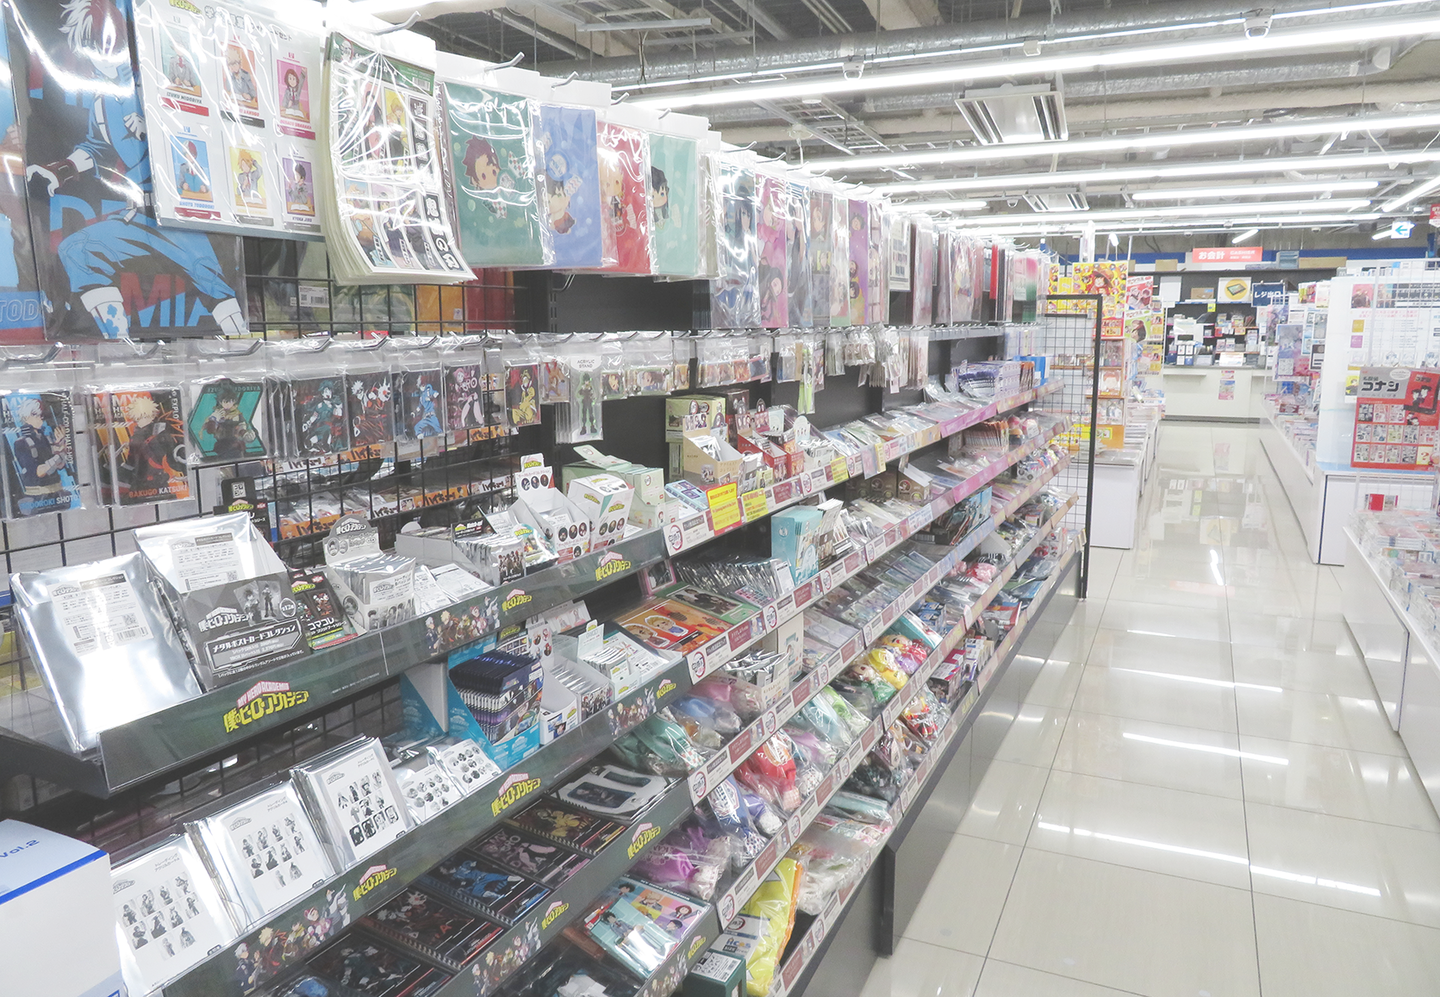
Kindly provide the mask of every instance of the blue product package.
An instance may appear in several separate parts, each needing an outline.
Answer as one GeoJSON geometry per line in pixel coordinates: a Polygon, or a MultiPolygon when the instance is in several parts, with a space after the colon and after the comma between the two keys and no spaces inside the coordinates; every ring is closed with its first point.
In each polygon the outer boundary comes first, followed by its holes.
{"type": "Polygon", "coordinates": [[[781,511],[772,517],[772,557],[782,560],[790,565],[794,579],[797,584],[818,574],[819,562],[816,543],[824,514],[811,506],[781,511]]]}
{"type": "Polygon", "coordinates": [[[539,108],[539,141],[542,159],[542,179],[547,222],[552,229],[554,244],[554,267],[559,268],[599,268],[603,263],[598,168],[596,115],[592,109],[543,104],[539,108]]]}

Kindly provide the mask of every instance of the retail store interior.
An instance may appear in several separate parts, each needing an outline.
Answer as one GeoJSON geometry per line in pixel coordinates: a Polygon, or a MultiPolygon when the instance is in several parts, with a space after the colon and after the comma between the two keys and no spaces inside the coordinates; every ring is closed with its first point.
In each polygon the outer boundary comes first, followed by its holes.
{"type": "Polygon", "coordinates": [[[1268,0],[1264,7],[1129,0],[718,0],[690,8],[636,0],[0,0],[0,919],[0,997],[1420,997],[1440,982],[1440,0],[1268,0]]]}

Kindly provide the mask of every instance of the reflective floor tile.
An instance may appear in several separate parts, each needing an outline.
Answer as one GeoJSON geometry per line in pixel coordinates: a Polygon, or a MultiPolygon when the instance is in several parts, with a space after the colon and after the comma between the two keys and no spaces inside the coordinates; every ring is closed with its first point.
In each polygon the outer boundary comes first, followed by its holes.
{"type": "Polygon", "coordinates": [[[992,761],[958,829],[960,833],[1020,845],[1025,844],[1043,790],[1050,773],[1050,769],[996,760],[992,761]]]}
{"type": "Polygon", "coordinates": [[[1231,645],[1235,680],[1246,683],[1280,687],[1284,689],[1319,694],[1330,694],[1363,699],[1374,699],[1375,692],[1363,662],[1348,651],[1285,651],[1236,643],[1231,645]]]}
{"type": "Polygon", "coordinates": [[[1072,707],[1080,711],[1222,731],[1236,732],[1235,697],[1229,683],[1172,674],[1150,669],[1110,668],[1087,666],[1072,707]]]}
{"type": "Polygon", "coordinates": [[[1173,638],[1188,638],[1212,641],[1228,641],[1230,637],[1227,612],[1191,607],[1178,614],[1173,608],[1149,603],[1125,602],[1111,599],[1100,621],[1100,627],[1112,630],[1137,632],[1173,638]]]}
{"type": "Polygon", "coordinates": [[[1008,894],[1022,850],[1020,846],[957,834],[953,837],[905,931],[905,937],[982,956],[987,953],[1008,894]]]}
{"type": "Polygon", "coordinates": [[[1254,686],[1240,686],[1235,691],[1241,734],[1278,740],[1318,744],[1379,753],[1405,755],[1405,748],[1375,699],[1284,690],[1277,692],[1254,686]]]}
{"type": "Polygon", "coordinates": [[[1121,990],[1160,997],[1209,993],[1218,997],[1259,997],[1250,892],[1028,848],[1024,854],[990,952],[991,958],[1121,990]]]}
{"type": "Polygon", "coordinates": [[[1130,992],[1116,990],[1053,974],[1039,971],[989,958],[985,964],[974,997],[1131,997],[1130,992]]]}
{"type": "Polygon", "coordinates": [[[984,963],[984,957],[928,944],[904,937],[897,946],[894,956],[877,959],[860,997],[971,997],[984,963]]]}
{"type": "MultiPolygon", "coordinates": [[[[1226,641],[1182,637],[1139,629],[1119,630],[1102,627],[1097,633],[1086,660],[1088,665],[1158,671],[1226,681],[1233,679],[1230,643],[1226,641]]],[[[1172,615],[1178,615],[1176,610],[1168,609],[1172,615]]]]}
{"type": "Polygon", "coordinates": [[[1019,710],[1009,731],[1004,738],[994,757],[999,760],[1046,767],[1051,765],[1062,734],[1069,709],[1025,704],[1019,710]]]}
{"type": "Polygon", "coordinates": [[[1075,711],[1069,717],[1054,764],[1057,769],[1135,783],[1238,799],[1242,796],[1239,738],[1234,734],[1075,711]]]}

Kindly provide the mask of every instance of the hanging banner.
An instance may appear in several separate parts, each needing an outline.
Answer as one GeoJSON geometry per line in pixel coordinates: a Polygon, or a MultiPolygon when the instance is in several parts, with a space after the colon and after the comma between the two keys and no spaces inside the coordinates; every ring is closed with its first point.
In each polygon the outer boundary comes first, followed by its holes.
{"type": "Polygon", "coordinates": [[[1440,370],[1391,367],[1365,367],[1361,369],[1356,399],[1352,463],[1357,468],[1400,470],[1427,469],[1431,468],[1440,422],[1440,370]]]}

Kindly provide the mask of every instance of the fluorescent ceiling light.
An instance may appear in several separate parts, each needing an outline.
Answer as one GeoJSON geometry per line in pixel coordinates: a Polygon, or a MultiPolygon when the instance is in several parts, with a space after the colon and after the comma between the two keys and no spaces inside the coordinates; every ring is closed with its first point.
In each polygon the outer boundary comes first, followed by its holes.
{"type": "Polygon", "coordinates": [[[1236,145],[1265,143],[1272,139],[1344,132],[1379,132],[1393,130],[1418,130],[1440,126],[1440,113],[1362,117],[1314,118],[1264,125],[1156,131],[1126,135],[1018,145],[974,146],[928,152],[914,151],[809,160],[804,167],[818,173],[838,166],[846,171],[879,169],[889,166],[915,167],[945,163],[988,163],[1004,159],[1019,159],[1101,152],[1150,150],[1203,145],[1236,145]]]}
{"type": "Polygon", "coordinates": [[[1331,26],[1290,31],[1274,31],[1252,38],[1237,34],[1165,44],[1116,47],[1077,53],[963,62],[934,68],[887,74],[846,76],[671,94],[638,101],[641,106],[672,108],[727,105],[794,98],[818,94],[872,93],[896,89],[941,86],[1025,75],[1070,74],[1104,69],[1271,56],[1280,53],[1334,47],[1348,48],[1368,42],[1440,32],[1440,17],[1422,17],[1349,21],[1331,26]]]}
{"type": "Polygon", "coordinates": [[[1326,171],[1374,167],[1392,167],[1407,163],[1440,162],[1440,150],[1419,149],[1329,156],[1272,157],[1227,161],[1020,174],[997,174],[985,176],[878,184],[876,190],[891,195],[937,191],[1023,191],[1039,187],[1057,186],[1072,187],[1089,183],[1106,184],[1168,178],[1243,175],[1312,170],[1326,171]]]}
{"type": "Polygon", "coordinates": [[[1239,245],[1247,241],[1258,234],[1259,228],[1251,228],[1237,235],[1231,240],[1233,245],[1239,245]]]}
{"type": "MultiPolygon", "coordinates": [[[[1189,220],[1170,220],[1162,218],[1116,222],[1107,226],[1118,233],[1184,231],[1227,232],[1238,226],[1265,228],[1299,228],[1329,225],[1349,226],[1361,222],[1381,220],[1385,216],[1378,212],[1362,213],[1335,213],[1268,216],[1252,214],[1189,220]]],[[[1029,222],[988,225],[971,223],[970,219],[953,221],[950,227],[967,232],[990,233],[1007,235],[1026,234],[1060,234],[1081,232],[1086,224],[1079,221],[1048,222],[1042,217],[1029,222]]]]}
{"type": "Polygon", "coordinates": [[[1411,187],[1405,194],[1386,202],[1382,206],[1382,210],[1392,211],[1409,203],[1419,197],[1440,187],[1440,175],[1427,181],[1411,187]]]}
{"type": "Polygon", "coordinates": [[[1131,196],[1137,201],[1171,200],[1246,197],[1287,194],[1333,192],[1355,192],[1373,190],[1381,184],[1379,180],[1345,180],[1286,183],[1239,184],[1221,187],[1149,190],[1134,192],[1131,196]]]}
{"type": "Polygon", "coordinates": [[[895,207],[903,208],[910,207],[919,207],[925,210],[942,210],[946,211],[963,210],[977,210],[987,206],[988,201],[977,199],[961,199],[959,200],[946,200],[926,203],[922,205],[896,205],[895,207]]]}
{"type": "MultiPolygon", "coordinates": [[[[1367,199],[1343,199],[1311,200],[1256,202],[1245,204],[1168,206],[1163,208],[1121,209],[1089,211],[1062,211],[1031,214],[1014,212],[966,219],[967,224],[987,224],[1006,220],[1018,222],[1037,220],[1041,216],[1046,219],[1103,222],[1114,220],[1139,220],[1150,219],[1163,220],[1176,217],[1217,217],[1249,209],[1253,212],[1300,212],[1320,210],[1334,212],[1364,208],[1372,203],[1367,199]]],[[[927,203],[918,202],[913,204],[897,205],[900,209],[947,210],[927,203]]]]}

